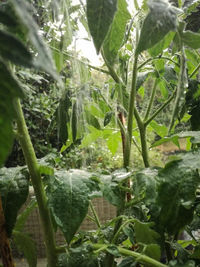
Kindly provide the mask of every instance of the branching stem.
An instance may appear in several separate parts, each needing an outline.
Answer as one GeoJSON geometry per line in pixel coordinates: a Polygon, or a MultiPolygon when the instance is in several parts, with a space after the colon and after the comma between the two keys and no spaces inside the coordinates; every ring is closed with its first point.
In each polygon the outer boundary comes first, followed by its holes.
{"type": "Polygon", "coordinates": [[[16,114],[16,118],[18,134],[19,141],[22,148],[23,152],[29,171],[32,183],[37,201],[40,215],[41,222],[44,234],[44,239],[45,241],[47,258],[49,267],[57,267],[57,259],[55,242],[54,235],[53,227],[47,203],[47,199],[39,170],[39,166],[38,165],[37,160],[33,146],[28,131],[19,99],[14,99],[14,105],[16,114]]]}

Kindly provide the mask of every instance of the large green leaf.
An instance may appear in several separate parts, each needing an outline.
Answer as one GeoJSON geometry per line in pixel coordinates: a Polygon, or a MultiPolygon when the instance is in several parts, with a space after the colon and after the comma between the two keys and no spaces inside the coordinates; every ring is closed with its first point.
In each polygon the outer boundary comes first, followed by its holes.
{"type": "Polygon", "coordinates": [[[159,215],[156,219],[157,226],[160,231],[166,231],[171,234],[175,234],[183,227],[191,221],[193,217],[194,204],[196,197],[196,192],[197,188],[200,183],[200,178],[197,169],[199,168],[200,158],[200,152],[188,153],[182,156],[180,160],[173,161],[166,165],[164,169],[159,172],[158,177],[159,181],[158,190],[158,195],[156,203],[157,207],[159,211],[159,215]]]}
{"type": "Polygon", "coordinates": [[[191,142],[194,143],[200,143],[200,131],[188,131],[184,132],[181,132],[168,137],[164,137],[157,141],[152,144],[151,147],[155,147],[167,142],[170,142],[171,141],[175,143],[175,144],[179,144],[178,141],[178,139],[186,138],[191,137],[191,142]]]}
{"type": "Polygon", "coordinates": [[[176,28],[177,24],[177,20],[176,9],[172,6],[166,1],[162,0],[153,0],[149,2],[149,7],[150,11],[145,19],[143,24],[142,27],[138,44],[136,49],[136,53],[138,54],[145,50],[150,48],[163,39],[166,34],[170,31],[174,31],[176,28]]]}
{"type": "Polygon", "coordinates": [[[52,75],[55,79],[58,79],[55,66],[54,65],[50,52],[42,38],[38,33],[39,29],[37,25],[32,16],[31,11],[33,10],[31,6],[27,1],[17,0],[9,0],[13,7],[16,13],[20,20],[20,21],[23,25],[27,31],[30,40],[36,50],[37,54],[37,56],[35,59],[34,66],[43,70],[47,72],[52,75]]]}
{"type": "Polygon", "coordinates": [[[0,41],[1,39],[0,46],[0,53],[1,57],[12,62],[13,63],[17,65],[19,65],[27,67],[31,67],[33,66],[32,57],[31,53],[30,53],[22,42],[13,35],[3,30],[0,30],[0,41]]]}
{"type": "Polygon", "coordinates": [[[123,169],[116,172],[115,172],[111,175],[101,175],[100,179],[101,181],[100,187],[104,197],[113,205],[119,207],[124,204],[124,194],[122,194],[122,189],[121,191],[120,185],[131,176],[131,173],[129,173],[125,171],[123,169]]]}
{"type": "Polygon", "coordinates": [[[10,236],[11,236],[12,231],[16,221],[17,215],[17,214],[19,210],[26,200],[28,195],[29,189],[29,185],[28,174],[27,170],[23,167],[17,167],[13,168],[1,168],[0,171],[0,193],[2,200],[3,204],[3,208],[6,222],[6,229],[9,237],[10,236]]]}
{"type": "Polygon", "coordinates": [[[195,33],[190,31],[186,31],[182,33],[182,39],[185,45],[186,45],[194,49],[199,49],[200,47],[200,35],[199,33],[195,33]]]}
{"type": "Polygon", "coordinates": [[[151,228],[155,225],[152,223],[144,223],[137,220],[135,220],[134,227],[136,241],[139,243],[148,244],[157,244],[160,239],[160,235],[154,230],[151,228]]]}
{"type": "Polygon", "coordinates": [[[93,39],[96,48],[98,54],[100,50],[106,36],[112,23],[115,13],[117,9],[117,0],[87,0],[87,16],[89,29],[93,39]]]}
{"type": "Polygon", "coordinates": [[[54,175],[50,180],[47,187],[48,203],[54,217],[55,221],[62,231],[67,241],[69,244],[73,237],[86,215],[88,211],[89,199],[91,197],[93,189],[92,182],[88,179],[93,175],[90,173],[85,171],[77,170],[72,170],[68,171],[62,170],[64,171],[56,171],[54,175]]]}
{"type": "Polygon", "coordinates": [[[12,121],[14,114],[13,103],[13,99],[17,97],[23,97],[23,91],[19,84],[14,76],[8,68],[5,63],[0,60],[0,115],[0,148],[1,146],[0,153],[0,167],[6,159],[12,147],[13,136],[12,125],[12,121]]]}
{"type": "Polygon", "coordinates": [[[103,45],[103,49],[104,55],[107,60],[109,64],[113,65],[117,56],[119,50],[123,42],[124,37],[126,28],[127,22],[131,18],[130,14],[127,9],[127,4],[126,0],[118,0],[117,11],[114,18],[112,25],[106,38],[103,45]]]}
{"type": "Polygon", "coordinates": [[[29,265],[29,267],[36,267],[37,265],[37,252],[36,245],[29,235],[21,232],[15,231],[13,233],[14,242],[16,245],[18,250],[23,253],[29,265]]]}

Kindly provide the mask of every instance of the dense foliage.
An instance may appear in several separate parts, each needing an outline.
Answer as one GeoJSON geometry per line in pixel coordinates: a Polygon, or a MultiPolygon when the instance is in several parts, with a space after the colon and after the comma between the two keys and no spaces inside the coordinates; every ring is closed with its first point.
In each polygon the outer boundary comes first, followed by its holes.
{"type": "Polygon", "coordinates": [[[196,1],[186,1],[144,0],[141,5],[134,0],[134,11],[130,12],[127,0],[89,0],[73,6],[73,1],[51,1],[47,4],[36,1],[7,0],[0,3],[0,97],[0,205],[0,234],[5,233],[0,242],[0,252],[4,263],[11,260],[4,252],[4,248],[11,236],[18,247],[23,253],[31,267],[37,266],[37,257],[33,241],[23,230],[26,219],[37,204],[45,239],[48,267],[111,266],[125,267],[130,266],[199,266],[200,262],[198,230],[200,226],[199,210],[200,162],[199,102],[200,36],[198,24],[200,2],[196,1]],[[89,37],[93,40],[97,53],[101,55],[104,62],[102,67],[91,66],[86,59],[78,57],[78,53],[72,48],[76,40],[76,34],[80,27],[84,27],[89,37]],[[156,158],[156,153],[151,149],[171,140],[178,148],[183,137],[187,143],[186,151],[170,158],[165,165],[156,158]],[[91,200],[98,197],[103,197],[117,208],[117,216],[102,226],[91,200]],[[88,211],[89,206],[92,212],[92,220],[97,224],[97,231],[78,233],[79,228],[88,211]],[[33,186],[37,198],[18,216],[18,211],[27,199],[29,184],[33,186]],[[54,234],[58,228],[62,231],[67,244],[58,248],[55,243],[54,234]],[[120,162],[117,155],[120,151],[123,158],[120,162]]]}

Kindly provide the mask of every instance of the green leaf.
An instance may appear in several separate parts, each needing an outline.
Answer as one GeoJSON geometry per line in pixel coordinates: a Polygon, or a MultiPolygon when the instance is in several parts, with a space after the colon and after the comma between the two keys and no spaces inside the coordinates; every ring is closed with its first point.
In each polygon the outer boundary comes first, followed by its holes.
{"type": "Polygon", "coordinates": [[[152,47],[164,38],[165,35],[170,31],[175,31],[177,24],[177,20],[176,9],[172,6],[166,1],[161,0],[157,1],[155,0],[151,0],[153,1],[149,2],[149,7],[150,11],[145,19],[143,24],[142,27],[138,44],[136,49],[136,53],[138,54],[145,50],[146,50],[152,47]]]}
{"type": "Polygon", "coordinates": [[[16,245],[18,250],[23,253],[29,265],[29,267],[36,267],[37,265],[37,251],[35,242],[33,241],[29,235],[21,232],[15,231],[13,233],[14,241],[16,245]]]}
{"type": "Polygon", "coordinates": [[[1,39],[0,46],[0,53],[1,57],[7,60],[9,60],[13,63],[17,65],[28,67],[32,67],[33,65],[33,61],[31,53],[30,53],[22,42],[13,35],[5,31],[1,30],[0,31],[0,41],[1,39]]]}
{"type": "Polygon", "coordinates": [[[114,114],[114,112],[110,111],[105,114],[104,122],[104,126],[107,126],[110,122],[114,114]]]}
{"type": "Polygon", "coordinates": [[[30,11],[32,8],[30,4],[26,1],[16,0],[10,0],[15,11],[17,15],[20,19],[20,23],[22,23],[26,30],[30,40],[36,50],[37,54],[37,56],[34,62],[34,66],[45,71],[51,75],[53,77],[58,80],[59,80],[50,52],[42,38],[38,33],[39,29],[30,11]]]}
{"type": "Polygon", "coordinates": [[[97,129],[99,129],[100,131],[101,127],[97,118],[91,114],[88,110],[85,110],[85,118],[87,122],[87,123],[91,125],[97,129]]]}
{"type": "Polygon", "coordinates": [[[39,165],[39,170],[40,174],[47,175],[53,175],[54,173],[54,169],[52,167],[45,165],[39,165]]]}
{"type": "Polygon", "coordinates": [[[6,159],[12,147],[13,138],[12,123],[13,118],[15,113],[13,106],[13,102],[14,98],[19,97],[23,97],[24,95],[22,88],[17,80],[10,70],[8,68],[6,64],[0,60],[0,89],[1,87],[0,94],[0,148],[1,146],[0,153],[0,167],[2,164],[6,159]]]}
{"type": "Polygon", "coordinates": [[[113,133],[108,139],[107,141],[107,145],[112,154],[115,155],[117,151],[119,144],[121,141],[121,136],[120,132],[116,132],[118,133],[113,133]]]}
{"type": "Polygon", "coordinates": [[[158,175],[159,181],[157,202],[156,204],[159,211],[159,215],[156,219],[157,226],[160,231],[166,231],[170,234],[176,234],[182,228],[192,220],[193,216],[194,204],[196,197],[196,191],[198,186],[200,182],[200,178],[196,168],[199,168],[199,152],[193,154],[189,152],[182,156],[180,160],[173,161],[166,165],[164,169],[160,171],[158,175]]]}
{"type": "Polygon", "coordinates": [[[155,244],[159,242],[160,236],[157,232],[152,229],[152,226],[154,226],[154,223],[144,223],[137,220],[136,219],[134,224],[135,236],[136,240],[138,243],[149,244],[155,244]]]}
{"type": "Polygon", "coordinates": [[[101,175],[100,180],[101,180],[100,187],[104,197],[113,205],[119,207],[124,203],[124,198],[120,188],[120,184],[124,181],[130,177],[130,173],[124,172],[124,170],[122,170],[120,171],[115,173],[114,172],[112,176],[110,175],[101,175]]]}
{"type": "Polygon", "coordinates": [[[18,215],[17,220],[15,225],[14,230],[15,231],[21,232],[24,228],[24,226],[28,218],[32,211],[36,208],[37,204],[36,200],[34,199],[35,200],[31,200],[31,201],[28,205],[23,212],[18,215]]]}
{"type": "Polygon", "coordinates": [[[118,0],[117,11],[115,15],[114,19],[108,34],[104,42],[103,47],[104,56],[111,66],[112,65],[113,65],[117,56],[118,52],[122,45],[125,33],[127,22],[131,18],[130,14],[127,9],[127,4],[126,0],[118,0]]]}
{"type": "Polygon", "coordinates": [[[161,125],[157,123],[157,122],[153,120],[154,121],[151,121],[150,125],[157,134],[162,137],[166,136],[168,132],[168,128],[164,125],[161,125]]]}
{"type": "Polygon", "coordinates": [[[156,178],[158,174],[158,169],[154,168],[146,168],[136,173],[136,180],[133,181],[133,191],[136,198],[137,196],[140,200],[142,198],[148,206],[155,202],[155,201],[157,194],[157,183],[156,178]]]}
{"type": "Polygon", "coordinates": [[[152,71],[147,71],[143,72],[139,72],[137,76],[136,86],[136,90],[138,90],[143,84],[147,79],[149,76],[151,72],[152,74],[152,71]]]}
{"type": "Polygon", "coordinates": [[[172,141],[173,143],[175,139],[180,139],[185,138],[192,137],[191,142],[194,143],[199,143],[200,141],[200,131],[185,131],[187,132],[183,132],[175,134],[169,137],[165,137],[160,139],[160,140],[157,141],[152,144],[151,147],[155,147],[167,142],[172,141]]]}
{"type": "Polygon", "coordinates": [[[144,254],[150,257],[151,258],[156,259],[154,260],[160,261],[161,254],[161,250],[160,245],[156,244],[150,244],[146,246],[145,245],[145,250],[144,254]]]}
{"type": "Polygon", "coordinates": [[[115,13],[117,9],[117,0],[108,0],[110,1],[104,0],[87,0],[87,16],[89,29],[93,39],[96,49],[98,54],[107,34],[112,23],[115,13]]]}
{"type": "Polygon", "coordinates": [[[92,188],[90,187],[92,184],[89,180],[90,177],[92,177],[92,174],[88,172],[79,170],[74,170],[68,171],[62,170],[64,171],[56,171],[53,177],[51,177],[47,187],[48,204],[51,210],[54,217],[55,221],[62,231],[68,243],[69,244],[73,237],[76,232],[80,226],[88,211],[89,199],[92,193],[91,192],[92,188]]]}
{"type": "Polygon", "coordinates": [[[19,210],[26,200],[28,196],[29,188],[28,174],[26,169],[23,167],[17,167],[13,168],[1,168],[0,171],[0,194],[2,199],[5,218],[6,224],[6,229],[9,237],[10,237],[14,226],[16,222],[17,214],[19,210]]]}
{"type": "Polygon", "coordinates": [[[154,57],[159,56],[157,55],[161,54],[164,49],[168,48],[172,41],[174,37],[175,33],[171,32],[169,32],[161,41],[157,43],[152,47],[148,50],[151,56],[154,57]]]}
{"type": "Polygon", "coordinates": [[[189,31],[186,31],[182,33],[182,39],[184,44],[194,49],[199,49],[200,47],[200,34],[198,33],[193,32],[189,31]]]}

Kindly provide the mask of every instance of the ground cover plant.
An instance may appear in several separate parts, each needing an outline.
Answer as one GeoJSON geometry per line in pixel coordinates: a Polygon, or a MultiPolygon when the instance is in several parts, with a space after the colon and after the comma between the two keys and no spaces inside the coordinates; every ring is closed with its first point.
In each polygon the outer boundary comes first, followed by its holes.
{"type": "MultiPolygon", "coordinates": [[[[199,54],[200,42],[199,27],[197,21],[199,13],[199,1],[173,1],[155,0],[143,1],[141,8],[135,0],[135,15],[131,16],[126,0],[87,0],[85,5],[81,0],[79,5],[73,6],[72,1],[62,2],[63,21],[66,27],[62,32],[60,40],[54,43],[50,25],[44,21],[50,19],[41,7],[37,14],[29,3],[19,0],[11,0],[0,3],[0,77],[0,145],[0,197],[0,253],[4,266],[14,266],[9,241],[11,236],[19,249],[23,252],[30,266],[37,266],[37,257],[33,241],[23,230],[25,222],[31,211],[38,205],[46,249],[46,254],[49,267],[62,266],[120,266],[200,266],[200,245],[197,233],[199,226],[199,165],[200,161],[199,142],[199,79],[200,58],[199,54]],[[50,104],[44,96],[41,101],[44,107],[42,111],[49,123],[48,131],[53,132],[57,128],[58,141],[53,144],[55,153],[71,153],[78,148],[87,153],[91,144],[105,142],[113,155],[117,152],[119,142],[122,146],[123,158],[123,167],[112,171],[103,168],[95,172],[87,169],[72,169],[64,164],[58,164],[59,160],[50,154],[37,160],[26,123],[21,104],[28,95],[32,94],[28,80],[33,80],[37,73],[35,80],[44,79],[54,92],[56,111],[48,110],[50,104]],[[97,52],[102,54],[105,65],[101,68],[92,66],[85,62],[80,62],[83,75],[78,78],[77,72],[75,78],[75,86],[71,86],[72,75],[70,71],[72,55],[66,51],[73,36],[69,28],[78,27],[73,19],[72,12],[78,12],[83,24],[92,38],[97,52]],[[172,157],[165,166],[152,166],[149,154],[150,149],[170,140],[178,146],[181,138],[187,139],[187,151],[172,157]],[[102,196],[117,208],[117,216],[103,226],[92,204],[91,199],[102,196]],[[27,165],[10,168],[3,167],[11,150],[14,139],[19,141],[27,165]],[[97,225],[97,231],[76,233],[88,212],[89,207],[92,212],[91,218],[97,225]],[[86,70],[86,66],[107,75],[105,81],[99,85],[91,82],[91,76],[86,70]],[[22,214],[17,215],[19,210],[28,197],[30,183],[34,189],[36,200],[32,201],[22,214]],[[131,150],[139,150],[143,164],[136,170],[130,162],[135,160],[132,156],[131,150]],[[58,228],[63,232],[66,242],[63,246],[56,246],[55,233],[58,228]],[[39,33],[39,27],[43,27],[50,37],[48,47],[39,33]],[[152,143],[152,132],[158,136],[157,141],[152,143]],[[185,125],[187,131],[179,131],[181,125],[185,125]],[[61,56],[65,59],[59,65],[61,56]],[[50,50],[55,58],[55,66],[50,50]],[[54,91],[60,89],[58,96],[54,91]],[[183,235],[188,235],[184,240],[183,235]]],[[[52,0],[53,10],[52,15],[55,19],[59,17],[59,8],[52,0]]],[[[33,113],[37,113],[39,108],[35,103],[32,108],[37,107],[33,113]]],[[[33,1],[36,11],[39,3],[33,1]]],[[[24,107],[26,115],[27,103],[24,107]]]]}

